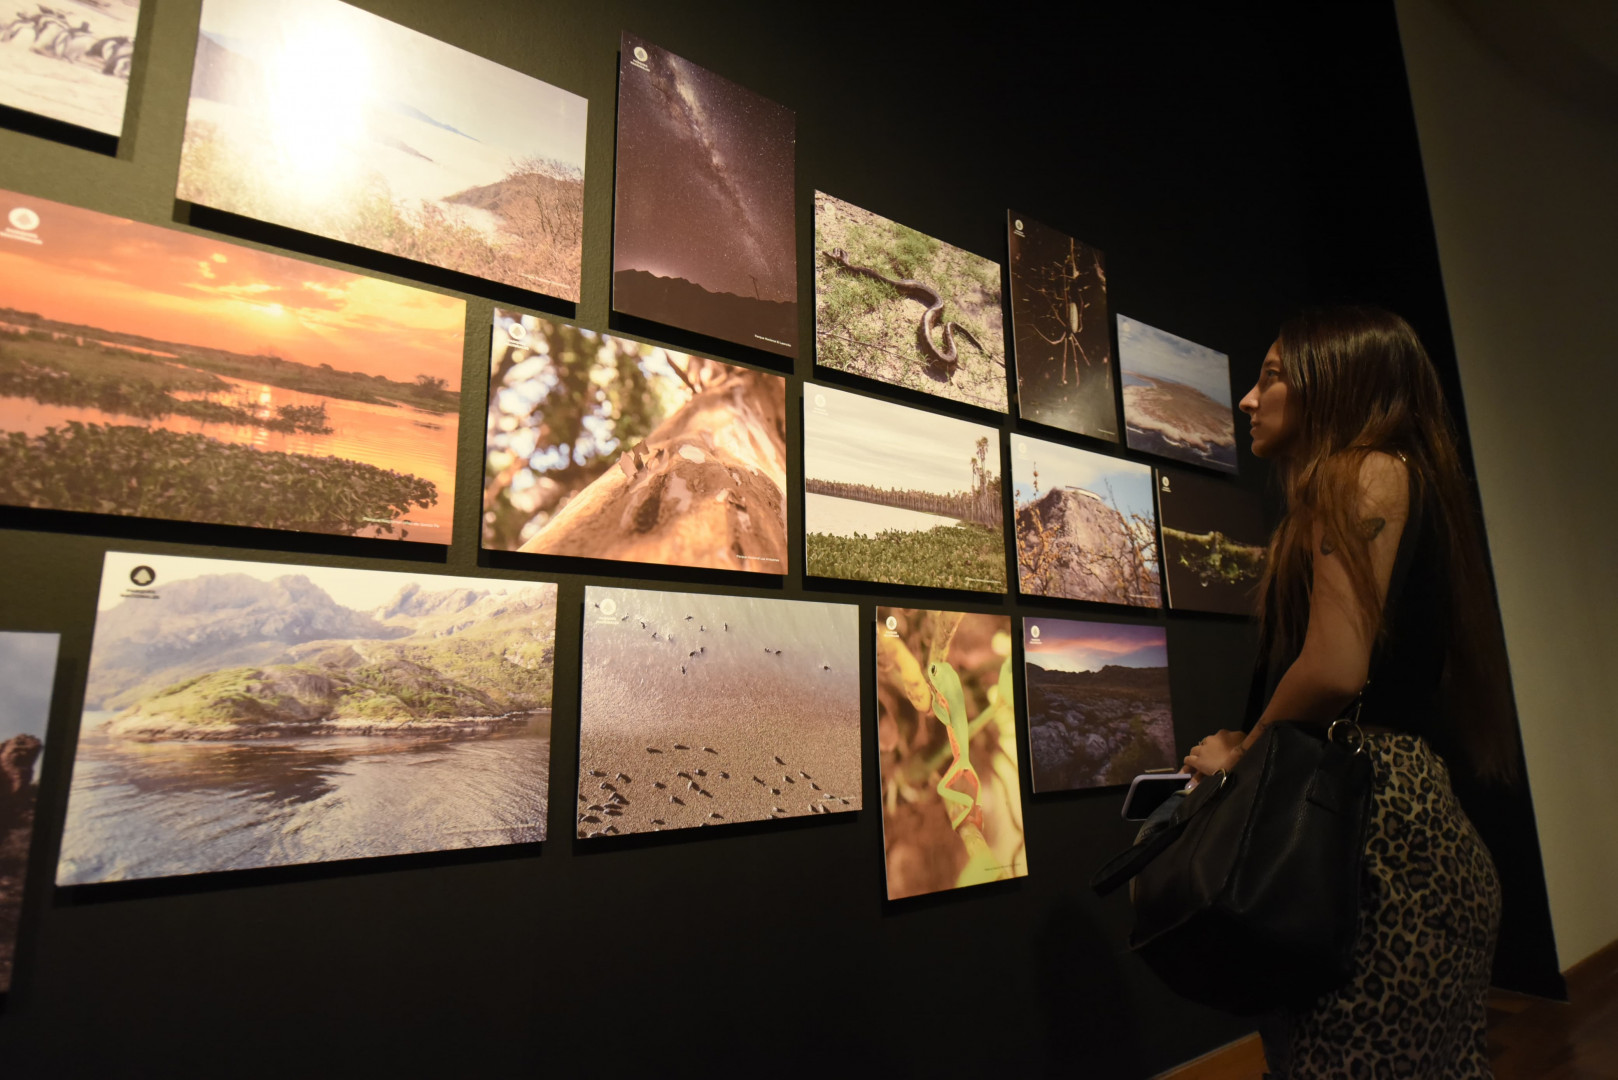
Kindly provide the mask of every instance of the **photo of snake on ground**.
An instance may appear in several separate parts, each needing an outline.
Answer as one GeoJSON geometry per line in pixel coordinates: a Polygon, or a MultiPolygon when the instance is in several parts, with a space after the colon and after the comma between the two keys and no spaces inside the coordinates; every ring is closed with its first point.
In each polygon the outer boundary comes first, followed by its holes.
{"type": "Polygon", "coordinates": [[[815,193],[816,362],[820,365],[1002,413],[1007,412],[1007,375],[1002,313],[1000,265],[820,192],[815,193]]]}

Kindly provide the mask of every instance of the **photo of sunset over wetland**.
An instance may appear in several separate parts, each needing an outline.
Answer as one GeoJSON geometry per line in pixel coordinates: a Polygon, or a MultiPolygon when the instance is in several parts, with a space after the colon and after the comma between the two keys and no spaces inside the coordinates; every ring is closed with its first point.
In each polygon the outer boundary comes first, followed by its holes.
{"type": "Polygon", "coordinates": [[[489,549],[775,574],[787,572],[785,381],[784,377],[496,307],[492,334],[482,542],[489,549]]]}
{"type": "Polygon", "coordinates": [[[988,592],[1005,592],[1006,582],[999,437],[994,429],[812,383],[803,388],[806,573],[812,576],[988,592]]]}
{"type": "Polygon", "coordinates": [[[104,561],[85,695],[56,881],[73,885],[543,841],[548,791],[557,587],[552,583],[109,552],[104,561]]]}
{"type": "Polygon", "coordinates": [[[1128,448],[1228,473],[1238,472],[1228,356],[1119,314],[1117,318],[1122,395],[1128,448]]]}
{"type": "Polygon", "coordinates": [[[454,477],[466,305],[451,297],[9,192],[0,192],[11,225],[0,237],[0,504],[16,506],[450,544],[452,538],[454,477]]]}
{"type": "Polygon", "coordinates": [[[613,310],[792,358],[798,354],[797,261],[795,239],[795,117],[793,111],[627,32],[621,41],[617,136],[612,302],[613,310]]]}
{"type": "Polygon", "coordinates": [[[574,302],[579,299],[587,102],[584,98],[336,0],[204,0],[176,194],[182,200],[574,302]]]}

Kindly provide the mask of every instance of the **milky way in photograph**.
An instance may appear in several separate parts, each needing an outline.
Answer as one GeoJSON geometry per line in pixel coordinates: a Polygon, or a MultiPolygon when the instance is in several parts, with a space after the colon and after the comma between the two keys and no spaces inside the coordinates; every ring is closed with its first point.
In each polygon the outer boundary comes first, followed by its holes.
{"type": "Polygon", "coordinates": [[[619,100],[614,271],[641,270],[665,278],[679,277],[712,291],[772,302],[795,302],[797,289],[793,212],[795,123],[792,111],[655,46],[625,34],[619,100]]]}

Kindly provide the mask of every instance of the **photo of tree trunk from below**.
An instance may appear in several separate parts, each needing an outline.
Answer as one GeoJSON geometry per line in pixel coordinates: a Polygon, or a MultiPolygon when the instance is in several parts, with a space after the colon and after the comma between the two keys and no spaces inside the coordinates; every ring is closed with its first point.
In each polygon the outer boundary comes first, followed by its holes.
{"type": "Polygon", "coordinates": [[[878,606],[876,634],[878,737],[888,898],[892,900],[1024,876],[1027,868],[1015,727],[1014,682],[1009,617],[878,606]]]}
{"type": "Polygon", "coordinates": [[[488,549],[776,574],[787,573],[785,378],[537,317],[495,309],[483,508],[483,546],[488,549]]]}
{"type": "Polygon", "coordinates": [[[0,726],[0,995],[10,988],[39,789],[38,774],[50,710],[60,639],[58,634],[0,631],[0,726]]]}

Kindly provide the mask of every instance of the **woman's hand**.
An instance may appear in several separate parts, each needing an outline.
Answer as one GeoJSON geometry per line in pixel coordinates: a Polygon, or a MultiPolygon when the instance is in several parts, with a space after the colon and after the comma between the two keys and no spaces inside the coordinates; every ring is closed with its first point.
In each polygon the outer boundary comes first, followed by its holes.
{"type": "Polygon", "coordinates": [[[1238,731],[1222,730],[1198,743],[1184,760],[1184,771],[1201,775],[1212,775],[1220,771],[1232,768],[1241,756],[1240,748],[1245,738],[1245,733],[1238,731]]]}

